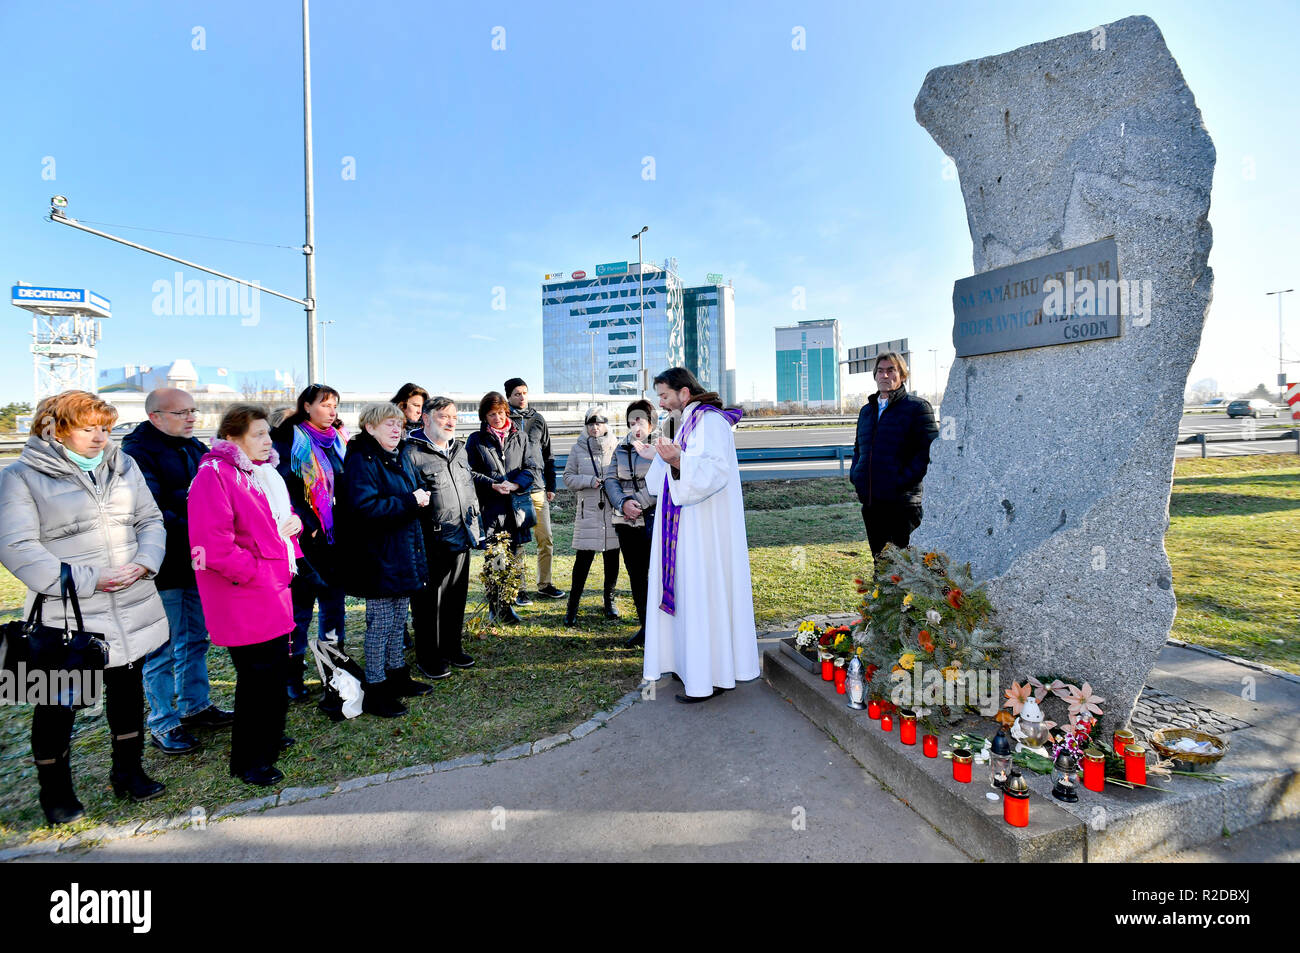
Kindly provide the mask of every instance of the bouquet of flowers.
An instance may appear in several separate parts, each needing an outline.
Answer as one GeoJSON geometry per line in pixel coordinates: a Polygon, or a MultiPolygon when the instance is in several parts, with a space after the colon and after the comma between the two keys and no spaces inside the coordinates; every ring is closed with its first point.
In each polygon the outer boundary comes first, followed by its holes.
{"type": "Polygon", "coordinates": [[[497,616],[503,608],[511,605],[517,597],[523,581],[522,571],[512,555],[510,534],[501,532],[491,537],[487,545],[480,576],[484,589],[485,598],[466,621],[466,629],[483,636],[483,629],[489,618],[497,616]]]}
{"type": "MultiPolygon", "coordinates": [[[[923,550],[915,546],[900,548],[889,545],[884,549],[871,582],[856,580],[862,600],[862,618],[851,637],[870,673],[879,670],[890,673],[894,680],[911,681],[918,666],[927,673],[939,672],[944,683],[957,683],[979,670],[997,669],[1004,650],[993,622],[993,608],[983,587],[974,584],[969,564],[956,568],[945,553],[923,550]]],[[[889,698],[892,679],[875,679],[868,688],[874,698],[889,698]]],[[[960,716],[962,706],[936,705],[936,713],[952,721],[960,716]]],[[[904,700],[914,707],[923,702],[909,693],[904,700]]]]}

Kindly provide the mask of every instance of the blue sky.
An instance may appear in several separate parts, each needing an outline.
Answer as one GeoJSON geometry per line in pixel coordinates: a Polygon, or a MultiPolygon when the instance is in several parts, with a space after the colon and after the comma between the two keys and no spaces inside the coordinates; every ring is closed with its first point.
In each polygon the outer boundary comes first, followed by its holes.
{"type": "MultiPolygon", "coordinates": [[[[646,259],[675,256],[688,283],[720,271],[736,285],[739,396],[774,397],[773,326],[806,318],[839,317],[847,346],[908,336],[921,390],[933,389],[933,347],[941,366],[951,362],[951,282],[971,272],[970,240],[957,181],[943,177],[943,155],[913,118],[913,100],[929,68],[996,53],[1142,12],[1156,19],[1196,98],[1219,155],[1212,202],[1214,299],[1193,380],[1208,376],[1235,390],[1274,380],[1277,367],[1277,303],[1263,292],[1298,285],[1297,72],[1293,44],[1300,22],[1296,3],[999,4],[737,3],[347,3],[319,0],[311,5],[319,315],[328,321],[328,380],[343,390],[385,391],[412,379],[435,391],[483,391],[518,373],[541,389],[541,275],[636,256],[632,233],[647,223],[646,259]],[[792,50],[793,28],[805,28],[806,50],[792,50]],[[806,288],[806,311],[793,310],[794,288],[806,288]],[[655,179],[643,179],[643,157],[654,157],[655,179]],[[504,27],[505,50],[492,49],[496,26],[504,27]],[[355,159],[355,178],[344,178],[345,156],[355,159]]],[[[50,194],[66,193],[76,218],[296,246],[302,243],[301,64],[298,2],[76,3],[9,1],[0,6],[0,66],[8,94],[0,172],[0,259],[4,281],[93,288],[113,300],[98,366],[190,359],[197,364],[307,371],[301,308],[263,295],[255,327],[230,316],[155,315],[153,283],[173,278],[173,264],[42,221],[50,194]]],[[[300,296],[304,267],[298,251],[121,229],[121,234],[300,296]]],[[[14,308],[0,327],[0,402],[31,399],[30,319],[14,308]]],[[[1286,300],[1289,357],[1300,361],[1300,291],[1286,300]]],[[[863,376],[848,378],[847,392],[872,390],[863,376]]]]}

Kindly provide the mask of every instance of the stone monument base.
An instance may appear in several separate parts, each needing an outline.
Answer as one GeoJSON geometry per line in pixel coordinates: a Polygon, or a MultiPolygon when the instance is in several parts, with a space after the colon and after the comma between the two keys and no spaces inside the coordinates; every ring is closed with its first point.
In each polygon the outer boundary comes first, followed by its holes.
{"type": "MultiPolygon", "coordinates": [[[[1288,683],[1293,708],[1264,713],[1258,724],[1250,724],[1250,706],[1217,717],[1220,726],[1229,728],[1230,749],[1217,771],[1234,779],[1222,783],[1175,776],[1165,790],[1124,789],[1109,784],[1104,794],[1081,790],[1079,803],[1067,805],[1051,797],[1052,778],[1026,771],[1031,793],[1028,828],[1013,828],[1003,821],[1001,799],[989,801],[984,794],[992,790],[979,770],[971,784],[953,781],[950,760],[924,758],[920,745],[902,746],[897,729],[886,733],[862,711],[852,711],[830,683],[809,672],[774,645],[764,655],[764,679],[859,762],[870,773],[974,860],[1011,862],[1108,861],[1155,860],[1258,824],[1300,815],[1300,780],[1295,721],[1300,721],[1300,684],[1288,683]]],[[[1161,679],[1148,707],[1159,714],[1185,709],[1190,714],[1207,711],[1203,698],[1184,701],[1198,686],[1175,673],[1161,679]]],[[[946,737],[940,737],[940,751],[948,747],[946,737]]],[[[1205,668],[1194,658],[1189,668],[1205,668]]]]}

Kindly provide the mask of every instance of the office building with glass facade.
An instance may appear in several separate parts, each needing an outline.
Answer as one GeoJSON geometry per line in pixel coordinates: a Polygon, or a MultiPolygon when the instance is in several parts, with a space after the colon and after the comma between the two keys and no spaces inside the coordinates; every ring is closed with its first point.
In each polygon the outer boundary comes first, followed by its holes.
{"type": "Polygon", "coordinates": [[[735,330],[734,289],[728,285],[717,284],[686,288],[683,292],[685,355],[684,366],[692,370],[705,388],[717,392],[726,406],[736,403],[735,330]]]}
{"type": "Polygon", "coordinates": [[[800,321],[797,325],[776,328],[777,403],[793,402],[811,407],[838,405],[840,392],[840,376],[839,357],[841,342],[838,319],[800,321]]]}
{"type": "MultiPolygon", "coordinates": [[[[595,277],[550,277],[542,285],[544,391],[562,393],[636,394],[640,352],[640,276],[636,262],[626,265],[626,272],[595,277]]],[[[646,263],[644,269],[645,359],[652,373],[685,363],[685,326],[682,283],[675,270],[646,263]]]]}

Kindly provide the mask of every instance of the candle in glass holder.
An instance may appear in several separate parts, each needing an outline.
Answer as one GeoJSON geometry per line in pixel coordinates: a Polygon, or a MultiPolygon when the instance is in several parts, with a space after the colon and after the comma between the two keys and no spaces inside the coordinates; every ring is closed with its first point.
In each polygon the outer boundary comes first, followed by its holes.
{"type": "Polygon", "coordinates": [[[938,758],[938,736],[931,734],[925,734],[922,739],[923,751],[926,758],[938,758]]]}
{"type": "Polygon", "coordinates": [[[1088,748],[1083,755],[1083,784],[1086,789],[1096,792],[1103,792],[1105,783],[1105,754],[1098,748],[1088,748]]]}
{"type": "Polygon", "coordinates": [[[845,694],[847,690],[846,686],[847,672],[845,668],[841,666],[835,666],[833,678],[836,692],[840,694],[845,694]]]}
{"type": "Polygon", "coordinates": [[[1127,729],[1122,728],[1116,730],[1113,735],[1113,750],[1117,756],[1124,757],[1126,747],[1135,742],[1135,737],[1132,731],[1127,729]]]}
{"type": "Polygon", "coordinates": [[[953,778],[959,782],[970,783],[972,778],[972,770],[973,754],[967,749],[958,749],[952,751],[953,778]]]}
{"type": "Polygon", "coordinates": [[[823,680],[829,681],[833,680],[834,676],[835,668],[833,660],[824,658],[821,662],[821,676],[823,680]]]}
{"type": "Polygon", "coordinates": [[[867,707],[868,717],[873,720],[881,718],[881,706],[879,700],[869,700],[867,707]]]}
{"type": "Polygon", "coordinates": [[[880,726],[882,730],[888,732],[892,731],[893,719],[891,715],[885,712],[880,719],[880,726]]]}
{"type": "Polygon", "coordinates": [[[1013,769],[1003,788],[1004,819],[1008,825],[1027,828],[1029,808],[1028,802],[1029,792],[1027,784],[1018,769],[1013,769]]]}
{"type": "Polygon", "coordinates": [[[900,709],[900,741],[905,745],[916,745],[917,716],[911,709],[900,709]]]}
{"type": "Polygon", "coordinates": [[[1146,785],[1146,750],[1142,745],[1135,743],[1129,743],[1126,747],[1124,755],[1125,769],[1125,778],[1128,782],[1146,785]]]}

